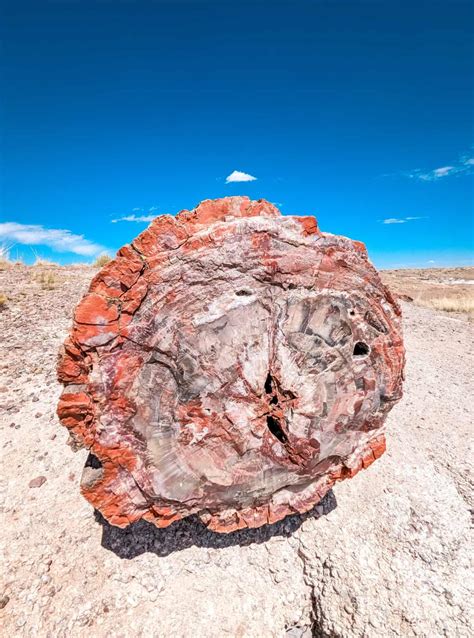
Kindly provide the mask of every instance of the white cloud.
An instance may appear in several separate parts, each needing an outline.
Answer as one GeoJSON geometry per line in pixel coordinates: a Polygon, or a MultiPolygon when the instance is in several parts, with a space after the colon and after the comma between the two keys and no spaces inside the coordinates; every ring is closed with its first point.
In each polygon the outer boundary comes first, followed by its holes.
{"type": "Polygon", "coordinates": [[[26,224],[22,224],[14,222],[7,222],[5,223],[0,223],[0,240],[8,240],[12,242],[27,245],[42,245],[47,246],[58,252],[74,253],[83,256],[93,256],[106,250],[104,246],[95,243],[87,239],[82,235],[77,235],[66,229],[51,229],[45,228],[41,225],[26,224]]]}
{"type": "Polygon", "coordinates": [[[143,209],[139,207],[136,207],[132,209],[132,212],[138,212],[143,210],[143,209]]]}
{"type": "Polygon", "coordinates": [[[150,213],[154,212],[154,211],[158,210],[158,207],[157,206],[153,206],[149,208],[148,211],[150,213]]]}
{"type": "Polygon", "coordinates": [[[446,166],[444,167],[438,168],[434,170],[434,174],[438,177],[442,177],[446,176],[456,168],[453,166],[446,166]]]}
{"type": "Polygon", "coordinates": [[[154,215],[140,215],[138,216],[134,214],[130,214],[122,217],[110,220],[112,223],[123,222],[131,222],[148,223],[154,220],[156,216],[154,215]]]}
{"type": "Polygon", "coordinates": [[[414,174],[414,178],[415,177],[423,181],[434,181],[460,171],[458,167],[452,166],[445,166],[433,170],[426,173],[421,173],[414,174]]]}
{"type": "Polygon", "coordinates": [[[404,174],[410,178],[428,182],[436,181],[445,177],[463,174],[471,174],[474,166],[474,158],[463,155],[455,165],[450,165],[444,166],[428,171],[424,171],[419,168],[404,174]]]}
{"type": "Polygon", "coordinates": [[[389,218],[381,220],[378,221],[380,221],[384,224],[402,224],[406,223],[410,221],[422,219],[427,219],[427,217],[425,216],[406,216],[408,217],[400,218],[389,218]]]}
{"type": "Polygon", "coordinates": [[[230,175],[226,177],[226,183],[243,182],[255,181],[257,178],[249,174],[239,171],[234,170],[230,175]]]}

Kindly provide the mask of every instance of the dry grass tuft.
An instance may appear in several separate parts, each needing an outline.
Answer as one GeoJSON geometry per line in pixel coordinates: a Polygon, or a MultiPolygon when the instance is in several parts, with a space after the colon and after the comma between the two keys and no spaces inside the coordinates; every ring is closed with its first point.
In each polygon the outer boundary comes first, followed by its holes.
{"type": "Polygon", "coordinates": [[[94,262],[93,265],[94,267],[101,268],[111,261],[112,258],[107,254],[103,254],[98,256],[94,262]]]}
{"type": "Polygon", "coordinates": [[[0,271],[4,271],[8,269],[12,264],[8,259],[0,257],[0,271]]]}
{"type": "Polygon", "coordinates": [[[52,290],[56,287],[56,283],[58,282],[57,278],[54,272],[46,270],[39,272],[35,279],[41,286],[42,290],[52,290]]]}
{"type": "Polygon", "coordinates": [[[418,304],[438,310],[449,312],[461,313],[474,314],[474,298],[443,297],[437,298],[423,299],[417,300],[418,304]]]}
{"type": "Polygon", "coordinates": [[[10,247],[0,242],[0,271],[3,271],[9,268],[12,264],[10,257],[10,247]]]}
{"type": "Polygon", "coordinates": [[[0,293],[0,311],[4,309],[6,307],[8,299],[6,295],[2,293],[0,293]]]}
{"type": "Polygon", "coordinates": [[[9,259],[1,257],[1,254],[0,256],[0,272],[5,271],[14,267],[15,266],[23,266],[24,262],[18,259],[14,260],[9,259]]]}
{"type": "Polygon", "coordinates": [[[34,263],[34,267],[46,267],[50,266],[59,267],[59,264],[50,260],[42,258],[37,256],[34,263]]]}

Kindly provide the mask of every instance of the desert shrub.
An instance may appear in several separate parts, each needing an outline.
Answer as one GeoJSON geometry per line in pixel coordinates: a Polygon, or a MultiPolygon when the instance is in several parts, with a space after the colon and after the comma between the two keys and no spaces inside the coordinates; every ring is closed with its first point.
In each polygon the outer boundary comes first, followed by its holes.
{"type": "Polygon", "coordinates": [[[0,293],[0,311],[4,309],[6,307],[8,299],[6,295],[2,293],[0,293]]]}
{"type": "Polygon", "coordinates": [[[94,267],[101,268],[111,261],[112,258],[107,254],[103,254],[98,256],[94,262],[93,265],[94,267]]]}

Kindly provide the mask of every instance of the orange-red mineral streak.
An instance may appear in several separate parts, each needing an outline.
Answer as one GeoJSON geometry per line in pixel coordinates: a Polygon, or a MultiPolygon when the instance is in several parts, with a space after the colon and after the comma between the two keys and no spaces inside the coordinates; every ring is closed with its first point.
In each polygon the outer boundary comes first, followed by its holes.
{"type": "Polygon", "coordinates": [[[268,201],[233,197],[202,202],[195,210],[158,217],[93,278],[89,291],[75,309],[73,328],[60,353],[57,378],[65,385],[57,413],[76,441],[91,450],[81,483],[83,495],[113,524],[122,527],[142,518],[161,527],[195,513],[214,531],[225,532],[272,523],[292,513],[305,512],[319,502],[336,481],[349,478],[381,456],[385,449],[384,422],[388,411],[401,396],[404,361],[400,309],[371,264],[362,243],[320,232],[314,217],[285,217],[268,201]]]}

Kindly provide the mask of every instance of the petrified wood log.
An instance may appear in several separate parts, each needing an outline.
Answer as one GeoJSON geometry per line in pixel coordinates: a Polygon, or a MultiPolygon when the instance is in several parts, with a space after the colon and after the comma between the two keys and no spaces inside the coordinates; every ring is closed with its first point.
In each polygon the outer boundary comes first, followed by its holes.
{"type": "Polygon", "coordinates": [[[195,210],[158,218],[93,279],[89,291],[76,308],[73,327],[60,356],[58,375],[65,387],[57,413],[76,441],[91,451],[81,482],[83,495],[114,525],[125,526],[141,517],[162,527],[195,512],[214,531],[225,532],[281,520],[288,514],[307,511],[319,501],[337,480],[348,478],[372,463],[385,449],[383,425],[388,412],[401,395],[404,358],[399,307],[369,261],[363,243],[320,232],[313,217],[283,216],[269,201],[232,197],[201,203],[195,210]]]}

